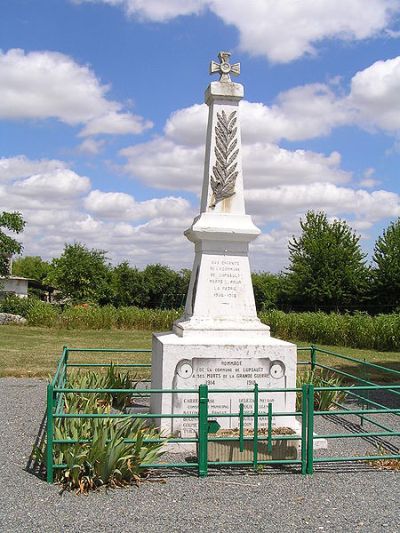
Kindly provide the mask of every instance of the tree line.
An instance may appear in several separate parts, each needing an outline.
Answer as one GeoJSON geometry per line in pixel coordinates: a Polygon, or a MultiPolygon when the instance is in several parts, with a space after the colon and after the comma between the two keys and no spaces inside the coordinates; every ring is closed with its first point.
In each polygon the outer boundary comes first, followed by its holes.
{"type": "MultiPolygon", "coordinates": [[[[367,311],[373,314],[400,311],[400,218],[391,222],[376,241],[371,264],[367,264],[366,254],[361,249],[359,236],[344,220],[329,220],[324,212],[308,211],[300,221],[301,233],[289,241],[289,267],[279,274],[260,272],[252,274],[256,304],[259,311],[274,309],[301,311],[367,311]]],[[[59,297],[73,303],[95,303],[100,305],[131,306],[154,308],[176,308],[183,305],[190,277],[190,271],[186,269],[177,272],[166,266],[158,264],[147,265],[142,271],[125,261],[114,267],[109,263],[106,251],[89,248],[82,243],[66,244],[60,257],[48,262],[37,256],[18,257],[13,261],[12,274],[36,279],[57,288],[59,297]]],[[[4,272],[1,261],[9,255],[3,245],[5,233],[1,231],[1,224],[12,230],[10,215],[18,214],[3,213],[0,218],[0,272],[4,272]]],[[[24,223],[21,216],[14,225],[16,232],[22,231],[24,223]]],[[[14,243],[12,254],[20,252],[21,248],[14,243]]]]}

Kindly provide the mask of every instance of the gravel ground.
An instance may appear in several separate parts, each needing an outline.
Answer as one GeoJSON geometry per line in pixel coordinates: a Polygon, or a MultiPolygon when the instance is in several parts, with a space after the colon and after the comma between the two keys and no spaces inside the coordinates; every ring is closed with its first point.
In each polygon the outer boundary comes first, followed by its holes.
{"type": "MultiPolygon", "coordinates": [[[[86,497],[68,493],[59,494],[59,487],[48,484],[24,470],[44,413],[45,383],[39,380],[0,378],[0,477],[2,484],[0,495],[0,529],[1,533],[22,531],[37,532],[142,532],[146,530],[164,532],[185,532],[189,531],[226,532],[234,529],[238,532],[279,531],[329,531],[400,532],[400,472],[375,470],[364,463],[320,464],[313,476],[302,476],[288,469],[269,468],[257,475],[246,472],[215,472],[205,479],[179,472],[165,475],[166,484],[145,482],[139,487],[97,492],[86,497]]],[[[347,439],[341,443],[331,441],[329,450],[318,454],[361,454],[374,449],[370,443],[360,439],[347,439]]],[[[343,431],[342,421],[334,418],[318,420],[318,433],[343,431]]]]}

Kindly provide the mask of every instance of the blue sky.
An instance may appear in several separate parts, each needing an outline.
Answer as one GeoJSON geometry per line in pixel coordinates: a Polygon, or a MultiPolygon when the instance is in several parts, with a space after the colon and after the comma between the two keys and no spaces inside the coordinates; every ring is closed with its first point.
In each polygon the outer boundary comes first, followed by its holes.
{"type": "Polygon", "coordinates": [[[240,83],[245,85],[245,100],[241,106],[244,175],[247,209],[264,232],[252,246],[251,259],[255,270],[280,271],[287,263],[287,241],[299,231],[299,219],[309,208],[325,210],[330,217],[345,218],[361,236],[363,249],[371,255],[375,239],[389,223],[400,215],[399,159],[400,155],[400,0],[284,0],[145,0],[6,0],[1,3],[0,34],[0,210],[19,210],[28,222],[23,237],[24,253],[50,258],[60,254],[65,242],[81,241],[94,248],[106,249],[113,263],[125,259],[140,267],[158,261],[177,268],[190,267],[194,251],[182,234],[199,210],[207,110],[202,97],[209,82],[208,65],[221,49],[232,51],[232,61],[241,61],[240,83]]]}

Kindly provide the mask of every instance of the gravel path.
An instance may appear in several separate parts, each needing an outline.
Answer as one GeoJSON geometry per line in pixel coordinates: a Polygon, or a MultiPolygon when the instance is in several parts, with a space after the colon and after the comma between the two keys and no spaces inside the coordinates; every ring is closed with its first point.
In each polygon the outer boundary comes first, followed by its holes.
{"type": "MultiPolygon", "coordinates": [[[[166,477],[166,483],[144,483],[141,487],[98,492],[85,497],[67,493],[59,496],[59,487],[48,484],[24,470],[44,412],[45,394],[45,382],[38,380],[6,378],[0,380],[0,532],[126,532],[193,532],[202,531],[211,532],[310,531],[400,532],[400,472],[374,470],[364,464],[319,465],[314,476],[304,477],[287,469],[267,469],[262,474],[217,472],[204,479],[177,472],[166,477]]],[[[348,439],[350,448],[339,452],[339,443],[332,443],[327,453],[364,453],[371,445],[360,439],[348,439]],[[358,448],[353,441],[362,442],[358,448]]],[[[317,430],[321,432],[340,431],[339,420],[319,420],[317,430]]]]}

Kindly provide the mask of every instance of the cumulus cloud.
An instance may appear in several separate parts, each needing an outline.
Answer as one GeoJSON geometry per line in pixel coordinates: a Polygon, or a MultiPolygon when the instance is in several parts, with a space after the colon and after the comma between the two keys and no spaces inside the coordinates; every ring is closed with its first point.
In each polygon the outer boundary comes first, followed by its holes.
{"type": "Polygon", "coordinates": [[[77,148],[77,151],[83,154],[90,155],[96,155],[100,153],[103,148],[105,144],[105,140],[103,140],[92,138],[88,138],[84,139],[77,148]]]}
{"type": "Polygon", "coordinates": [[[350,104],[355,108],[359,122],[368,126],[377,127],[392,132],[399,130],[400,126],[400,56],[384,61],[378,61],[369,67],[359,72],[352,78],[351,85],[351,91],[348,99],[350,104]]]}
{"type": "Polygon", "coordinates": [[[331,215],[349,215],[358,218],[367,218],[372,223],[386,217],[396,217],[400,215],[400,198],[398,194],[382,190],[370,192],[360,189],[356,190],[351,188],[341,187],[331,183],[314,183],[310,185],[299,184],[295,185],[285,185],[263,189],[250,189],[247,194],[247,199],[252,211],[270,220],[277,220],[285,212],[301,214],[310,209],[324,210],[331,215]]]}
{"type": "Polygon", "coordinates": [[[378,34],[389,24],[392,16],[400,10],[398,1],[386,0],[320,0],[310,0],[277,2],[273,0],[254,0],[245,4],[240,0],[232,0],[228,3],[223,0],[212,0],[210,6],[222,19],[226,23],[235,25],[240,33],[240,45],[241,49],[252,54],[267,56],[271,61],[284,63],[297,59],[306,54],[313,55],[317,52],[316,46],[321,40],[334,38],[349,41],[362,40],[378,34]]]}
{"type": "Polygon", "coordinates": [[[60,254],[66,242],[80,241],[86,243],[89,247],[105,249],[109,252],[109,257],[116,262],[127,259],[140,267],[152,262],[160,261],[178,267],[189,266],[192,260],[191,245],[187,243],[182,234],[195,215],[195,211],[185,198],[171,196],[138,201],[130,195],[122,192],[105,192],[97,189],[91,190],[90,179],[71,170],[65,162],[53,160],[30,160],[23,155],[1,160],[0,171],[0,212],[4,210],[19,210],[27,222],[26,228],[21,237],[23,241],[25,254],[52,258],[60,254]],[[171,249],[176,250],[171,258],[171,249]]]}
{"type": "Polygon", "coordinates": [[[51,172],[38,174],[17,182],[13,185],[11,191],[20,195],[30,197],[40,197],[45,201],[60,197],[65,198],[75,197],[89,190],[90,186],[90,182],[89,178],[81,176],[68,169],[58,169],[51,172]]]}
{"type": "Polygon", "coordinates": [[[115,135],[130,134],[139,134],[145,130],[153,127],[153,123],[138,116],[126,113],[111,112],[107,114],[90,120],[80,133],[79,136],[87,136],[99,134],[110,134],[115,135]]]}
{"type": "Polygon", "coordinates": [[[2,81],[0,88],[0,119],[42,119],[55,118],[69,125],[86,124],[81,133],[82,136],[98,134],[138,134],[153,125],[139,116],[124,112],[122,104],[106,98],[110,87],[102,84],[88,66],[80,65],[67,55],[49,51],[25,52],[19,49],[12,49],[5,53],[0,50],[0,77],[2,81]]]}
{"type": "Polygon", "coordinates": [[[29,177],[34,174],[45,173],[56,170],[66,168],[64,161],[43,159],[39,160],[29,160],[24,154],[9,158],[0,158],[0,181],[29,177]]]}
{"type": "MultiPolygon", "coordinates": [[[[328,155],[305,150],[291,150],[277,146],[276,140],[316,137],[328,132],[335,125],[348,123],[352,124],[354,120],[354,111],[348,102],[348,96],[335,97],[329,86],[313,85],[293,89],[280,95],[276,103],[269,107],[259,103],[241,102],[241,113],[243,148],[243,167],[247,208],[259,226],[275,226],[253,244],[254,256],[253,267],[276,270],[283,267],[287,256],[287,240],[299,230],[299,219],[308,209],[322,209],[331,217],[343,216],[359,231],[365,232],[377,221],[400,215],[400,198],[398,194],[383,190],[371,190],[377,183],[374,177],[374,168],[366,169],[362,180],[356,183],[351,173],[341,168],[341,155],[335,151],[328,155]],[[316,103],[307,102],[314,93],[316,97],[316,103]]],[[[203,178],[204,144],[206,134],[207,110],[206,105],[196,105],[172,113],[166,123],[163,136],[124,149],[119,153],[126,159],[124,171],[149,186],[157,188],[200,193],[203,178]]]]}
{"type": "Polygon", "coordinates": [[[126,156],[127,162],[123,168],[125,172],[140,179],[149,186],[162,189],[183,190],[196,192],[201,188],[202,170],[204,159],[204,146],[188,146],[177,144],[167,138],[157,138],[146,143],[141,143],[121,150],[119,155],[126,156]]]}
{"type": "Polygon", "coordinates": [[[158,22],[165,22],[177,16],[201,14],[204,9],[208,9],[219,17],[226,24],[235,26],[239,32],[240,48],[244,51],[254,55],[262,55],[274,62],[285,63],[307,55],[316,55],[318,43],[325,39],[338,39],[346,41],[355,41],[369,38],[384,32],[388,35],[397,36],[389,26],[395,16],[400,10],[399,0],[304,0],[300,1],[252,0],[245,2],[238,0],[176,0],[169,1],[161,0],[88,0],[72,0],[76,3],[101,3],[123,8],[128,16],[158,22]]]}
{"type": "MultiPolygon", "coordinates": [[[[287,135],[283,125],[276,125],[270,107],[257,103],[253,104],[245,101],[241,105],[241,113],[243,148],[243,163],[246,179],[246,186],[269,186],[283,182],[295,182],[302,181],[306,183],[322,180],[342,183],[350,180],[350,175],[340,169],[340,156],[336,151],[328,156],[302,150],[290,151],[279,147],[271,142],[284,137],[290,137],[306,127],[302,123],[311,123],[305,135],[310,136],[313,128],[320,131],[322,127],[316,123],[318,119],[306,121],[306,111],[301,121],[300,116],[300,107],[296,117],[292,117],[289,112],[281,112],[276,105],[275,115],[285,116],[287,135]]],[[[188,108],[180,110],[172,114],[167,121],[164,136],[123,149],[120,154],[128,159],[124,167],[125,172],[154,187],[165,189],[199,192],[202,183],[207,115],[207,105],[195,105],[188,108]]],[[[314,116],[320,116],[318,104],[314,116]]]]}
{"type": "Polygon", "coordinates": [[[93,3],[101,3],[113,6],[118,6],[124,9],[128,16],[134,16],[140,19],[158,22],[166,22],[178,16],[184,15],[199,14],[208,3],[206,0],[146,0],[147,1],[139,0],[72,0],[74,4],[93,3]]]}
{"type": "Polygon", "coordinates": [[[105,218],[124,220],[133,220],[156,217],[169,216],[183,216],[193,212],[189,202],[183,198],[171,197],[166,197],[158,199],[154,199],[138,202],[134,197],[129,194],[120,192],[105,192],[98,190],[94,190],[84,199],[84,206],[90,212],[105,218]]]}

